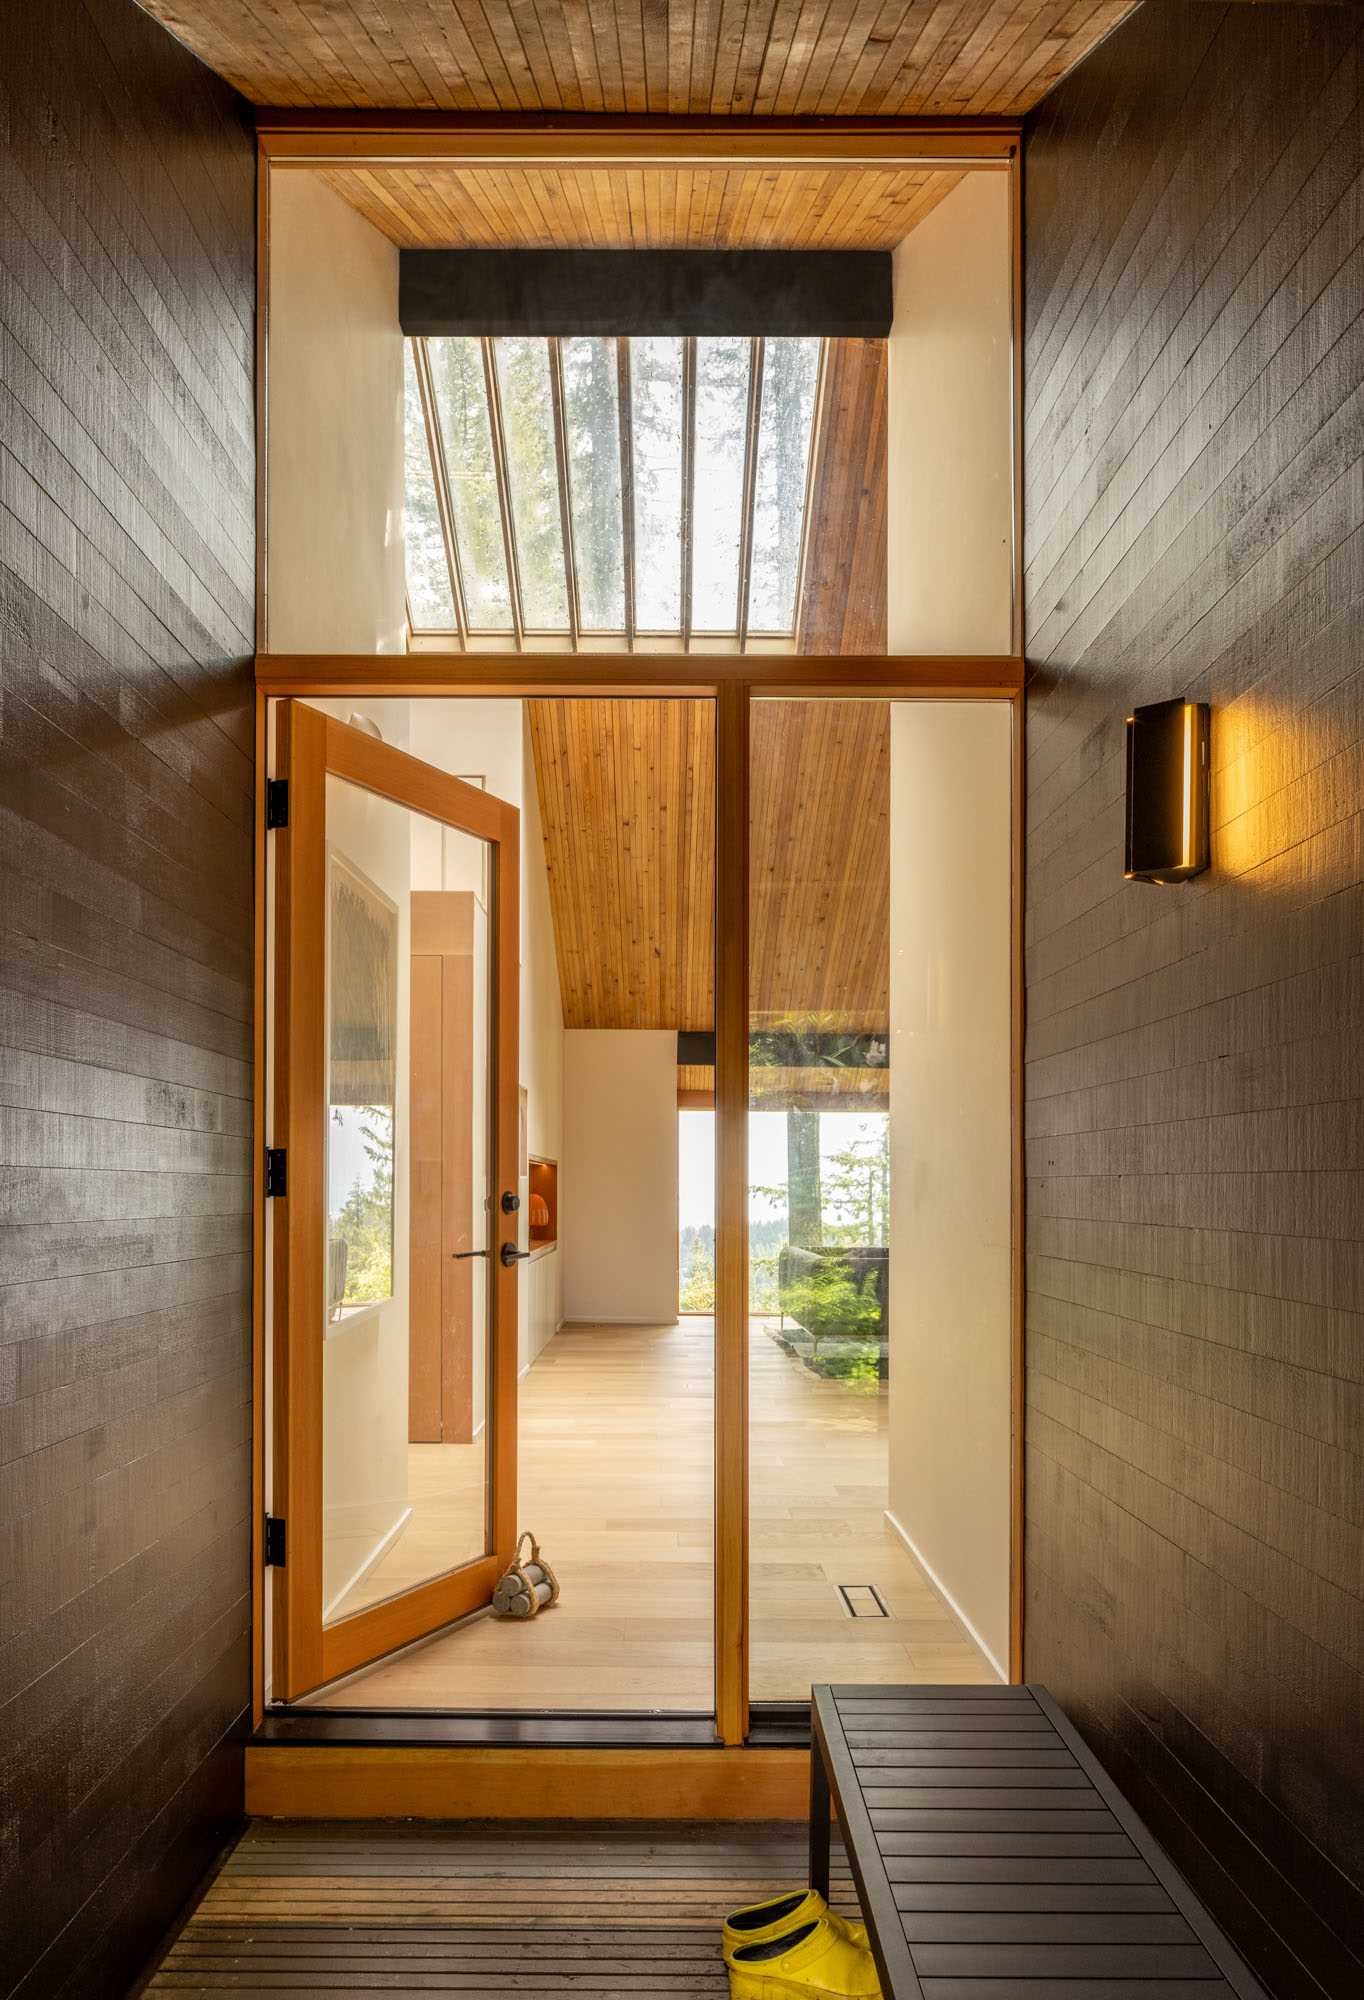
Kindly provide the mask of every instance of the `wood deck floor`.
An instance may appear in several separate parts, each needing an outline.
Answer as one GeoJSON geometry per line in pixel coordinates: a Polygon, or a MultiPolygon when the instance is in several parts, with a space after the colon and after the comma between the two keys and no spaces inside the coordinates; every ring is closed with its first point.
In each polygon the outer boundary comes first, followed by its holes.
{"type": "MultiPolygon", "coordinates": [[[[719,1926],[728,1909],[805,1881],[805,1831],[791,1826],[529,1823],[438,1824],[257,1822],[244,1835],[149,1984],[150,1993],[322,1996],[457,1992],[470,2000],[486,1995],[726,1995],[727,1981],[719,1950],[719,1926]]],[[[831,1901],[851,1915],[858,1907],[841,1853],[836,1849],[831,1901]]]]}
{"type": "MultiPolygon", "coordinates": [[[[520,1520],[538,1533],[563,1585],[560,1605],[526,1626],[481,1617],[321,1694],[322,1704],[347,1707],[710,1711],[713,1698],[712,1631],[713,1329],[708,1318],[687,1318],[676,1325],[641,1328],[574,1326],[555,1335],[520,1385],[520,1520]]],[[[751,1412],[752,1697],[756,1700],[808,1699],[811,1682],[986,1682],[997,1676],[887,1522],[886,1386],[818,1379],[755,1322],[752,1333],[751,1412]],[[874,1584],[889,1615],[852,1619],[838,1590],[841,1585],[874,1584]]],[[[439,1497],[441,1447],[414,1447],[414,1518],[384,1566],[392,1587],[439,1570],[439,1550],[450,1546],[439,1497]]]]}

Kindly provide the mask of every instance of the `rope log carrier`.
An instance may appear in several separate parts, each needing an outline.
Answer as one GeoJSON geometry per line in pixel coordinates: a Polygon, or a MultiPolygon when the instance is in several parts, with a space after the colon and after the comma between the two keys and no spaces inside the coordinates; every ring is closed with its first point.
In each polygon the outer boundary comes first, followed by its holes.
{"type": "Polygon", "coordinates": [[[542,1556],[538,1542],[529,1530],[519,1538],[511,1564],[496,1586],[492,1601],[494,1613],[503,1618],[528,1619],[557,1602],[561,1588],[554,1573],[542,1556]],[[529,1553],[522,1555],[528,1543],[529,1553]]]}

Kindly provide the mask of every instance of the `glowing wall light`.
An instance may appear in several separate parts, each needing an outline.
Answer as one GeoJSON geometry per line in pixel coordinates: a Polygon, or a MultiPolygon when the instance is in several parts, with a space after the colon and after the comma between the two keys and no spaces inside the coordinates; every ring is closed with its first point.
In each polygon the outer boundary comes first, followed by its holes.
{"type": "Polygon", "coordinates": [[[1126,721],[1126,823],[1125,878],[1167,884],[1186,881],[1209,866],[1209,756],[1210,712],[1207,705],[1178,698],[1136,708],[1126,721]]]}

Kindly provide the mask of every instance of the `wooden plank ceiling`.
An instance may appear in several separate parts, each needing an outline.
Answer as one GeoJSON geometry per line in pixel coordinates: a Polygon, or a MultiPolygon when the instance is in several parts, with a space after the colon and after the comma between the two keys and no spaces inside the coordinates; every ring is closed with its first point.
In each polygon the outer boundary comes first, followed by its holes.
{"type": "Polygon", "coordinates": [[[829,8],[801,8],[780,0],[603,0],[589,7],[572,0],[335,0],[305,7],[276,0],[142,0],[148,11],[256,104],[501,111],[757,115],[923,115],[1018,114],[1034,106],[1131,8],[1132,0],[854,0],[829,8]]]}
{"type": "Polygon", "coordinates": [[[958,183],[961,173],[920,169],[690,168],[462,167],[428,162],[418,166],[360,166],[319,169],[319,177],[395,244],[413,248],[622,248],[892,250],[958,183]]]}
{"type": "MultiPolygon", "coordinates": [[[[528,702],[566,1028],[709,1029],[713,1023],[714,755],[712,704],[694,700],[541,699],[528,702]]],[[[889,837],[888,820],[889,703],[770,701],[755,706],[752,734],[752,989],[755,1026],[795,1017],[830,1028],[885,1032],[888,1014],[889,837]]]]}

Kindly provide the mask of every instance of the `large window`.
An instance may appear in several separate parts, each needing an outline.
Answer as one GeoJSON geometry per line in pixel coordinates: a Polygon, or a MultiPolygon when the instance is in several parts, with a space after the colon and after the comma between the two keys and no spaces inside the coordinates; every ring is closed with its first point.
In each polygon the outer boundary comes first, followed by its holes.
{"type": "Polygon", "coordinates": [[[797,643],[810,487],[823,367],[823,343],[815,338],[415,338],[407,341],[405,534],[409,614],[413,632],[475,647],[564,646],[792,646],[797,643]]]}

